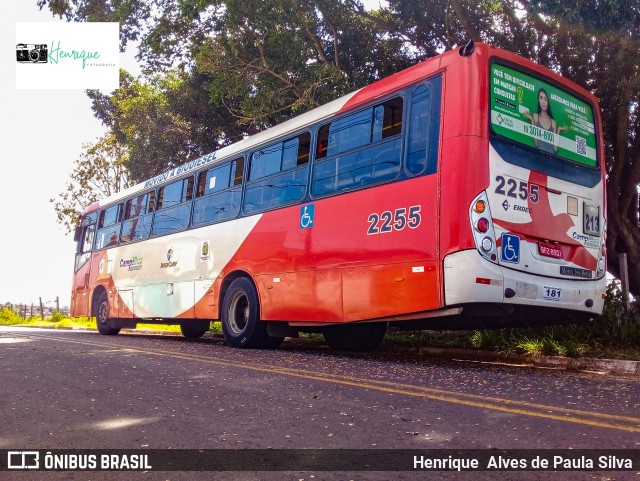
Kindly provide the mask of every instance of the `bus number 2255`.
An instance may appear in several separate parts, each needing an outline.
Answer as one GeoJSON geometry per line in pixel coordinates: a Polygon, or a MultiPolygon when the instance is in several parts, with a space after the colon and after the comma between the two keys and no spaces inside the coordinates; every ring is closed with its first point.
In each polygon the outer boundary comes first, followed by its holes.
{"type": "Polygon", "coordinates": [[[379,214],[375,213],[370,214],[368,218],[369,226],[367,231],[367,235],[372,235],[389,233],[394,231],[400,231],[406,228],[416,229],[421,223],[421,205],[406,208],[398,208],[393,213],[390,211],[385,211],[379,214]]]}

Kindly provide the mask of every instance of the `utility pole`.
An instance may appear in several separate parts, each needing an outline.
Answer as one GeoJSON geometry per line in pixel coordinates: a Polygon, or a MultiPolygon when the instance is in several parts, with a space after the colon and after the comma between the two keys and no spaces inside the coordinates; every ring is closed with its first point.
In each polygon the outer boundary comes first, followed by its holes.
{"type": "Polygon", "coordinates": [[[41,319],[44,320],[44,311],[42,299],[43,298],[39,297],[40,305],[40,307],[41,319]]]}

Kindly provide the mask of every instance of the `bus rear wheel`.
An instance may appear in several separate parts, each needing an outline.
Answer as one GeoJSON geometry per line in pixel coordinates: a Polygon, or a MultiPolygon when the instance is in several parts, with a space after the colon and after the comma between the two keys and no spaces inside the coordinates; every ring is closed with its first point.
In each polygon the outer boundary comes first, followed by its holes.
{"type": "Polygon", "coordinates": [[[279,346],[284,338],[280,337],[270,337],[267,333],[267,324],[260,320],[260,313],[258,295],[253,283],[247,277],[240,277],[232,282],[225,294],[223,299],[221,317],[223,334],[226,342],[232,347],[253,348],[264,348],[273,349],[279,346]]]}
{"type": "Polygon", "coordinates": [[[381,345],[387,330],[387,323],[367,323],[365,324],[350,324],[330,326],[324,329],[323,334],[326,342],[332,349],[350,351],[366,351],[376,349],[381,345]]]}
{"type": "Polygon", "coordinates": [[[210,321],[197,321],[180,321],[180,327],[181,331],[184,337],[191,339],[201,338],[205,333],[209,331],[210,327],[210,321]]]}
{"type": "Polygon", "coordinates": [[[120,328],[114,328],[111,323],[111,320],[109,316],[109,305],[107,293],[103,291],[99,294],[96,305],[97,306],[95,314],[96,320],[96,324],[98,331],[101,335],[116,335],[120,332],[120,328]]]}

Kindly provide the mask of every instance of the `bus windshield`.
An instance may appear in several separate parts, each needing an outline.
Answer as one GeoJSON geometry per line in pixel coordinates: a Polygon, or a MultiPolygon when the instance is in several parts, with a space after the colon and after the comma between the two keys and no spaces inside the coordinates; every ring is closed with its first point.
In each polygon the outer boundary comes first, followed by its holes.
{"type": "Polygon", "coordinates": [[[501,64],[493,63],[491,67],[490,78],[491,125],[494,133],[518,144],[536,148],[543,152],[589,167],[597,167],[596,135],[594,125],[594,114],[591,105],[572,94],[540,79],[501,64]]]}

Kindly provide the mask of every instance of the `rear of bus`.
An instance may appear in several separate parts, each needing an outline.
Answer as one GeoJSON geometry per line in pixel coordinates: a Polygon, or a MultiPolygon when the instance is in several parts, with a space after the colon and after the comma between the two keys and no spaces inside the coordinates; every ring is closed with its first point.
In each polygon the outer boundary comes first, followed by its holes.
{"type": "MultiPolygon", "coordinates": [[[[606,223],[604,164],[601,123],[597,102],[587,91],[546,69],[503,50],[478,45],[468,58],[460,58],[459,80],[481,86],[476,94],[465,99],[481,112],[484,125],[476,126],[471,122],[461,122],[468,138],[462,143],[463,132],[455,141],[459,145],[475,145],[476,149],[468,147],[467,175],[476,177],[476,181],[465,181],[451,169],[443,168],[443,207],[446,201],[446,190],[459,185],[459,214],[467,213],[466,221],[459,220],[460,237],[458,243],[472,248],[457,251],[450,245],[444,247],[444,297],[446,306],[462,306],[465,316],[494,320],[490,324],[518,325],[555,324],[587,320],[602,313],[606,283],[605,235],[606,223]]],[[[445,230],[447,221],[441,218],[445,230]]]]}

